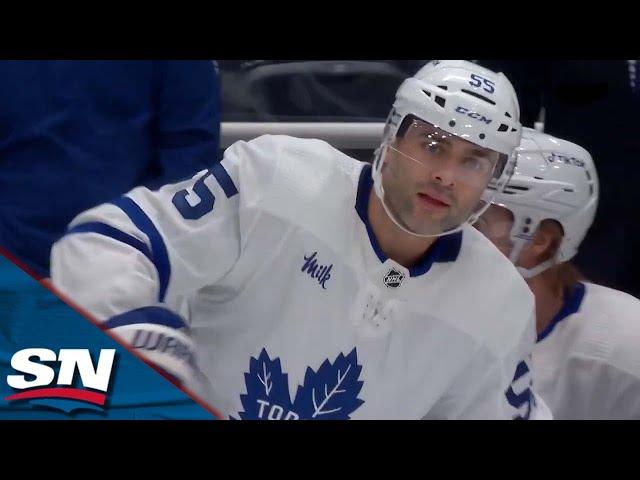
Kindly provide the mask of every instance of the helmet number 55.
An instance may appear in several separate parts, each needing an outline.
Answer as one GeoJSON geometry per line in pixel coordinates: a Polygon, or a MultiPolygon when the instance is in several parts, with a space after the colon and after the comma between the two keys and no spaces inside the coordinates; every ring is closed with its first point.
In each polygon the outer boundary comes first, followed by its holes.
{"type": "Polygon", "coordinates": [[[485,92],[489,93],[495,93],[495,84],[491,81],[487,79],[475,74],[471,74],[471,80],[469,84],[474,87],[482,87],[485,92]]]}

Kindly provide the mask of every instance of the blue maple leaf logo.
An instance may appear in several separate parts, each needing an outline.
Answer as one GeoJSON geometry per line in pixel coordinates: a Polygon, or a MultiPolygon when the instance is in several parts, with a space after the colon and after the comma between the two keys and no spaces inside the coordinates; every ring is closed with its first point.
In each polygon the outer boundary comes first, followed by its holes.
{"type": "Polygon", "coordinates": [[[365,402],[357,397],[364,383],[358,380],[362,367],[357,364],[357,356],[355,347],[346,357],[341,353],[336,359],[334,363],[325,360],[316,373],[309,366],[305,372],[304,385],[298,388],[294,405],[294,409],[302,418],[311,419],[350,419],[349,415],[365,402]]]}
{"type": "Polygon", "coordinates": [[[240,396],[244,411],[238,414],[241,419],[278,419],[341,420],[350,419],[350,415],[365,402],[357,397],[363,385],[359,378],[362,368],[358,363],[355,347],[346,357],[341,352],[333,363],[327,359],[321,365],[317,372],[308,366],[305,373],[304,384],[298,387],[294,403],[291,402],[288,386],[288,375],[282,372],[279,358],[272,360],[264,348],[258,358],[251,357],[249,373],[244,373],[247,393],[240,396]]]}
{"type": "Polygon", "coordinates": [[[239,414],[241,419],[267,419],[270,412],[274,418],[281,412],[277,409],[273,412],[275,406],[281,408],[284,416],[284,410],[291,411],[292,407],[289,394],[288,377],[282,370],[279,358],[271,359],[264,348],[258,358],[251,357],[249,372],[244,374],[247,393],[240,396],[244,411],[239,414]]]}

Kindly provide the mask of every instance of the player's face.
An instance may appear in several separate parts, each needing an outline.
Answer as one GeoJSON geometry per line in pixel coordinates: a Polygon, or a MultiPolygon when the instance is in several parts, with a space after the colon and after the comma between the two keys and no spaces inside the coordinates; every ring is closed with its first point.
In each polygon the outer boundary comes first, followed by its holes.
{"type": "Polygon", "coordinates": [[[443,131],[428,123],[415,120],[404,135],[386,148],[382,173],[382,178],[385,195],[385,202],[390,212],[403,227],[412,232],[424,235],[436,235],[464,223],[477,206],[481,196],[495,170],[499,154],[443,131]]]}
{"type": "Polygon", "coordinates": [[[473,226],[487,237],[505,256],[509,256],[512,249],[512,244],[510,238],[510,234],[513,224],[513,215],[509,209],[496,205],[491,205],[483,214],[473,226]]]}

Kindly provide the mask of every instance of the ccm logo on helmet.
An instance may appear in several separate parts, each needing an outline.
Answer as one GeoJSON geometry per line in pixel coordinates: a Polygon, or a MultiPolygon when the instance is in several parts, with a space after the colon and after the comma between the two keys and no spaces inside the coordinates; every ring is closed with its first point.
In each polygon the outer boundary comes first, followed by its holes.
{"type": "Polygon", "coordinates": [[[458,106],[455,110],[456,112],[464,114],[473,119],[483,122],[488,125],[492,122],[492,120],[482,115],[475,112],[473,112],[466,108],[461,106],[458,106]]]}
{"type": "Polygon", "coordinates": [[[7,384],[15,390],[25,390],[8,396],[4,400],[11,401],[34,399],[63,399],[74,400],[102,407],[104,406],[112,371],[115,354],[115,349],[102,349],[95,367],[88,349],[60,349],[59,353],[45,348],[28,348],[16,352],[11,359],[11,367],[20,374],[7,375],[7,384]],[[71,387],[77,370],[79,374],[82,386],[87,388],[71,387]],[[57,372],[57,379],[55,366],[50,366],[44,363],[56,362],[57,372]]]}

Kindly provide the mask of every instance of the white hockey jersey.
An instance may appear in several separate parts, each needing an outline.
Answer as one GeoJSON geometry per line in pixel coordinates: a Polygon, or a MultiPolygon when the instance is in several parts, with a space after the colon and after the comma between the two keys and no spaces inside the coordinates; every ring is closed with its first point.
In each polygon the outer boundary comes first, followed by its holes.
{"type": "Polygon", "coordinates": [[[322,141],[265,135],[250,142],[237,142],[226,151],[222,162],[186,181],[152,191],[139,187],[118,200],[80,214],[52,251],[52,282],[102,321],[125,311],[161,302],[184,314],[200,355],[200,367],[214,386],[210,402],[226,417],[238,419],[330,419],[527,418],[532,410],[531,377],[526,363],[535,343],[534,298],[524,281],[508,260],[473,227],[438,239],[423,260],[408,270],[384,255],[368,222],[367,207],[372,186],[370,166],[349,157],[322,141]]]}
{"type": "Polygon", "coordinates": [[[591,283],[584,283],[579,285],[565,301],[563,308],[544,331],[540,333],[533,355],[533,369],[537,392],[542,396],[556,419],[640,419],[640,300],[625,293],[591,283]]]}

